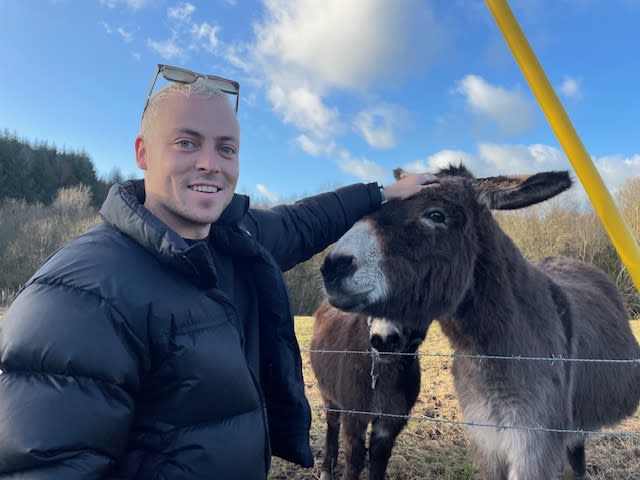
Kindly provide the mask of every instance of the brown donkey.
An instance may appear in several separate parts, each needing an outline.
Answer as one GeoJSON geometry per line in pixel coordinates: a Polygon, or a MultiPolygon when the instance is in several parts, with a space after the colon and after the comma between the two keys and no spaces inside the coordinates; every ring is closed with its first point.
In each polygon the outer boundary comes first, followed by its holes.
{"type": "Polygon", "coordinates": [[[406,417],[415,403],[420,390],[420,365],[415,352],[424,339],[426,330],[419,331],[412,328],[411,324],[399,325],[381,318],[373,318],[357,314],[343,312],[331,306],[326,301],[316,310],[311,347],[311,362],[325,406],[328,410],[326,414],[327,428],[324,460],[321,467],[321,480],[332,480],[338,455],[340,424],[343,428],[345,463],[342,480],[357,480],[365,464],[366,454],[365,435],[368,424],[372,424],[369,440],[369,480],[383,480],[395,439],[407,423],[406,417]],[[337,410],[383,413],[392,416],[380,416],[357,413],[341,413],[337,410]],[[354,353],[333,353],[330,351],[372,352],[370,354],[354,353]]]}
{"type": "Polygon", "coordinates": [[[640,348],[630,329],[628,316],[619,292],[605,274],[588,264],[566,257],[549,258],[535,265],[528,262],[494,219],[490,210],[521,208],[544,201],[571,187],[568,172],[548,172],[527,176],[474,179],[463,167],[442,172],[439,187],[427,189],[403,201],[391,201],[359,222],[341,238],[321,268],[330,303],[341,309],[389,319],[424,330],[431,320],[438,318],[457,355],[454,361],[453,372],[457,395],[466,421],[479,425],[498,425],[502,428],[479,426],[469,429],[474,460],[484,480],[549,480],[558,478],[565,454],[573,470],[579,475],[585,473],[584,436],[562,430],[592,430],[612,425],[633,414],[640,399],[640,367],[629,363],[591,363],[575,361],[518,361],[517,356],[550,359],[639,359],[640,348]],[[516,357],[512,360],[481,358],[476,356],[516,357]]]}

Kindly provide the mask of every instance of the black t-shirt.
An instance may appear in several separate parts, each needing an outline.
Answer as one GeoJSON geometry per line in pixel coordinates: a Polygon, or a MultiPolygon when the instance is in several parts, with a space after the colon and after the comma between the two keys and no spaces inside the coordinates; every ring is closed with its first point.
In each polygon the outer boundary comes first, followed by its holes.
{"type": "Polygon", "coordinates": [[[254,285],[251,279],[250,268],[238,257],[231,257],[223,252],[219,252],[211,243],[204,240],[197,240],[185,239],[188,245],[192,246],[199,242],[207,242],[216,270],[216,288],[224,293],[235,307],[240,321],[244,328],[245,342],[245,354],[249,365],[258,378],[260,379],[259,326],[257,305],[251,300],[257,298],[254,285]]]}

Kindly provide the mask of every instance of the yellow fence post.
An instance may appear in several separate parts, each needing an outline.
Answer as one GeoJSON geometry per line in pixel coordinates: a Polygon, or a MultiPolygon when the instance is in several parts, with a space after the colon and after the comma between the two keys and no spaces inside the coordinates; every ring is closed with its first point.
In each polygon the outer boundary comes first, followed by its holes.
{"type": "Polygon", "coordinates": [[[551,127],[559,141],[586,191],[612,242],[635,284],[636,288],[640,291],[640,251],[627,224],[621,216],[610,194],[580,139],[513,14],[506,0],[485,0],[529,85],[537,99],[551,127]]]}

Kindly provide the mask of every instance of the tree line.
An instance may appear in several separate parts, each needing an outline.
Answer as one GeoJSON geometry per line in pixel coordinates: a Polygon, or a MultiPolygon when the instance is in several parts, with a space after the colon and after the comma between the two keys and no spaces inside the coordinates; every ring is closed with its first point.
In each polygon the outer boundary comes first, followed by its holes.
{"type": "Polygon", "coordinates": [[[97,175],[93,162],[85,151],[76,152],[56,148],[45,141],[33,142],[19,138],[15,133],[5,130],[0,135],[0,201],[6,199],[22,199],[29,203],[40,203],[48,206],[53,202],[60,189],[77,185],[84,185],[89,188],[91,195],[91,204],[96,207],[100,206],[113,182],[121,178],[117,169],[111,178],[101,178],[97,175]]]}

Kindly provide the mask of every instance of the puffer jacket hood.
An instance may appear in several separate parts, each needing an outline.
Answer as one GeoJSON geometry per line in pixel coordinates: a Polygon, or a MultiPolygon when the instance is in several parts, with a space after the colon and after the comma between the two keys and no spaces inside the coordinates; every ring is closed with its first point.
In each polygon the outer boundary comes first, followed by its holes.
{"type": "MultiPolygon", "coordinates": [[[[101,209],[100,213],[104,220],[118,230],[136,240],[163,263],[181,272],[202,288],[210,286],[209,264],[205,262],[211,257],[207,255],[205,244],[196,243],[191,249],[182,237],[168,227],[144,207],[145,193],[143,180],[132,180],[123,183],[114,185],[111,190],[101,209]]],[[[223,212],[216,224],[216,228],[227,227],[237,224],[249,209],[249,198],[243,195],[234,194],[231,202],[223,212]]]]}

